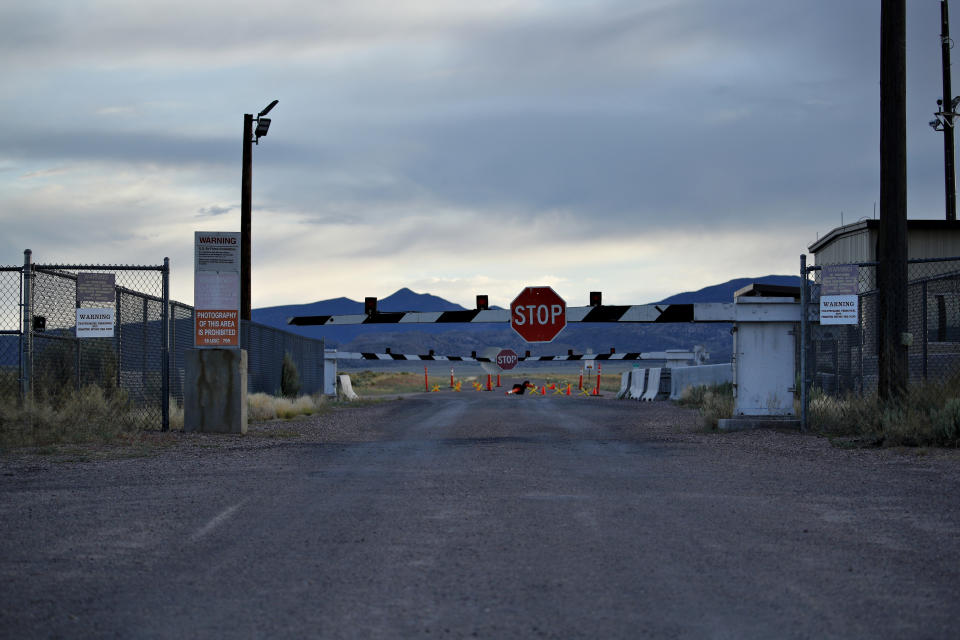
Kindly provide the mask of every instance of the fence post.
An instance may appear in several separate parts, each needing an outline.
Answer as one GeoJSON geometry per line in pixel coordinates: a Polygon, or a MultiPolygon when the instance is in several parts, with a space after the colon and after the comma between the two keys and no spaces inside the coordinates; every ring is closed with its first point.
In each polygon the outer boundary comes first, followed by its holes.
{"type": "Polygon", "coordinates": [[[116,385],[118,390],[122,388],[122,378],[121,374],[123,367],[123,334],[122,311],[122,294],[119,287],[115,286],[115,314],[116,318],[115,325],[116,352],[117,362],[116,385]]]}
{"type": "Polygon", "coordinates": [[[923,279],[921,290],[922,299],[921,310],[922,315],[921,320],[922,352],[922,377],[925,382],[927,380],[928,372],[928,320],[927,316],[928,308],[927,304],[928,288],[927,281],[923,279]]]}
{"type": "Polygon", "coordinates": [[[169,319],[170,311],[169,288],[169,277],[170,269],[169,258],[165,257],[163,262],[162,277],[162,317],[161,321],[162,341],[162,354],[161,371],[162,431],[169,431],[170,425],[169,407],[170,395],[170,324],[169,319]]]}
{"type": "Polygon", "coordinates": [[[801,254],[801,311],[800,344],[800,371],[801,415],[801,432],[806,431],[807,425],[808,390],[807,377],[807,365],[808,331],[809,327],[808,318],[808,307],[809,297],[806,261],[806,254],[801,254]]]}
{"type": "Polygon", "coordinates": [[[23,318],[20,338],[21,356],[20,388],[21,402],[27,403],[31,397],[31,390],[33,355],[32,333],[33,329],[33,274],[32,251],[28,248],[24,253],[24,263],[22,275],[23,287],[23,318]]]}
{"type": "Polygon", "coordinates": [[[149,343],[149,335],[147,331],[149,316],[147,315],[150,311],[146,297],[144,297],[141,312],[143,315],[143,319],[140,324],[140,398],[145,401],[149,397],[147,394],[147,352],[149,343]]]}

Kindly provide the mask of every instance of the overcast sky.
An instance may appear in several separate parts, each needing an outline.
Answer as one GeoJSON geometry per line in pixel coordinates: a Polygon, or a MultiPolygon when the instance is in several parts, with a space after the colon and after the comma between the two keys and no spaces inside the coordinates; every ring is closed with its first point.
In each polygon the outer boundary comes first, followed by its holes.
{"type": "MultiPolygon", "coordinates": [[[[36,0],[0,3],[0,57],[4,62],[0,140],[0,264],[22,264],[23,249],[33,249],[35,262],[158,264],[171,257],[173,297],[192,303],[193,231],[239,231],[243,115],[279,98],[269,135],[253,151],[253,307],[335,298],[385,297],[403,285],[472,306],[478,292],[504,307],[526,285],[550,284],[574,306],[586,305],[589,290],[602,290],[609,304],[640,304],[737,277],[796,272],[805,247],[839,223],[872,216],[879,196],[879,0],[487,0],[480,2],[353,0],[222,2],[203,0],[36,0]]],[[[940,96],[939,0],[907,0],[909,218],[943,218],[943,140],[927,126],[940,96]]]]}

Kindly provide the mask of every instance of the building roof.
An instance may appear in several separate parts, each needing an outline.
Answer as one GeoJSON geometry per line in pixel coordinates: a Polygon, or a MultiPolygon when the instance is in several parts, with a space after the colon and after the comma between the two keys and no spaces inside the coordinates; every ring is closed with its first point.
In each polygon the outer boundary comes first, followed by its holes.
{"type": "Polygon", "coordinates": [[[768,284],[764,283],[752,283],[734,292],[734,298],[745,297],[791,297],[796,299],[800,299],[800,287],[768,284]]]}
{"type": "MultiPolygon", "coordinates": [[[[879,220],[873,219],[867,219],[835,228],[824,236],[807,247],[810,252],[815,253],[841,237],[861,232],[865,230],[879,230],[879,220]]],[[[955,231],[960,232],[960,221],[924,219],[907,220],[907,231],[955,231]]]]}

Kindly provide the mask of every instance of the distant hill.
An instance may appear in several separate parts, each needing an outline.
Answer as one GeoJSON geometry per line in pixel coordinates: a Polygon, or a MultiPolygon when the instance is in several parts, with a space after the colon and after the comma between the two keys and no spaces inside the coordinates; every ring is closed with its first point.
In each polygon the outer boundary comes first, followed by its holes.
{"type": "MultiPolygon", "coordinates": [[[[561,354],[570,349],[580,353],[588,348],[601,353],[615,347],[619,352],[660,350],[676,348],[685,349],[697,344],[706,345],[714,362],[729,360],[732,346],[728,324],[665,324],[661,325],[571,324],[551,344],[528,345],[507,326],[476,324],[357,325],[332,327],[296,327],[285,324],[290,316],[357,314],[363,313],[363,302],[340,297],[306,304],[277,306],[252,310],[254,321],[310,337],[325,338],[330,346],[346,351],[382,351],[388,346],[396,353],[426,353],[431,349],[442,355],[465,355],[489,346],[500,346],[520,351],[530,350],[532,354],[561,354]]],[[[789,286],[800,286],[800,276],[769,275],[756,278],[739,278],[690,292],[679,293],[664,299],[658,303],[687,303],[732,302],[734,292],[753,282],[789,286]]],[[[430,294],[416,292],[403,288],[377,303],[381,311],[441,311],[464,310],[462,306],[430,294]]]]}
{"type": "Polygon", "coordinates": [[[801,280],[799,276],[774,275],[768,275],[757,278],[739,278],[719,284],[706,287],[696,291],[676,294],[660,301],[662,303],[698,303],[721,302],[733,302],[734,292],[752,283],[758,283],[785,286],[800,286],[801,280]]]}

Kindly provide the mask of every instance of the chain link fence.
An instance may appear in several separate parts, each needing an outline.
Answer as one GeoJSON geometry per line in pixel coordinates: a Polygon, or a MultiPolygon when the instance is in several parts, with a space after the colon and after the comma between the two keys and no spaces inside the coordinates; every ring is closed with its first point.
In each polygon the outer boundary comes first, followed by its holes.
{"type": "MultiPolygon", "coordinates": [[[[186,350],[194,347],[194,307],[169,300],[169,264],[150,266],[33,264],[28,253],[23,266],[0,266],[0,402],[21,403],[26,396],[54,406],[73,393],[93,385],[102,390],[114,406],[122,406],[136,424],[146,428],[169,428],[170,400],[183,407],[186,350]],[[113,325],[109,337],[77,337],[77,309],[82,309],[112,315],[113,325]],[[110,295],[101,302],[81,300],[77,292],[79,275],[89,273],[112,274],[110,295]]],[[[284,356],[289,354],[298,371],[301,394],[323,393],[324,359],[324,340],[311,339],[261,324],[243,321],[240,345],[248,351],[248,392],[280,393],[284,356]]]]}
{"type": "Polygon", "coordinates": [[[21,267],[2,266],[0,270],[0,403],[16,402],[20,393],[20,338],[22,317],[21,304],[21,267]]]}
{"type": "Polygon", "coordinates": [[[241,346],[248,351],[248,391],[253,392],[261,392],[278,395],[281,389],[282,367],[285,354],[289,354],[298,371],[301,394],[323,393],[324,383],[324,353],[325,345],[323,339],[312,339],[253,322],[241,321],[241,346]]]}
{"type": "Polygon", "coordinates": [[[145,266],[115,265],[65,265],[31,264],[29,253],[20,274],[22,320],[16,335],[19,345],[19,395],[50,406],[59,406],[72,394],[91,386],[99,388],[108,403],[124,414],[116,417],[126,424],[146,428],[169,428],[167,359],[167,316],[164,311],[168,296],[169,265],[145,266]],[[77,283],[88,274],[98,276],[103,286],[95,296],[82,289],[77,283]],[[80,330],[80,315],[99,318],[99,335],[89,336],[80,330]]]}
{"type": "MultiPolygon", "coordinates": [[[[265,325],[241,320],[241,347],[248,351],[248,393],[261,392],[279,396],[281,389],[282,370],[284,355],[289,353],[298,371],[302,394],[323,393],[323,379],[324,341],[300,336],[265,325]]],[[[171,302],[171,395],[182,407],[186,350],[194,347],[193,307],[179,302],[171,302]]]]}
{"type": "MultiPolygon", "coordinates": [[[[843,325],[823,325],[815,320],[808,322],[805,360],[806,370],[804,398],[809,398],[809,390],[814,387],[835,396],[851,393],[861,395],[876,392],[879,378],[880,318],[878,287],[878,262],[857,263],[858,323],[843,325]]],[[[908,315],[908,331],[913,340],[908,349],[908,377],[911,384],[929,381],[944,381],[960,373],[960,257],[936,259],[909,260],[907,293],[908,315]]],[[[822,283],[822,266],[803,266],[803,282],[807,288],[809,307],[808,318],[818,318],[815,310],[819,309],[822,283]]]]}

